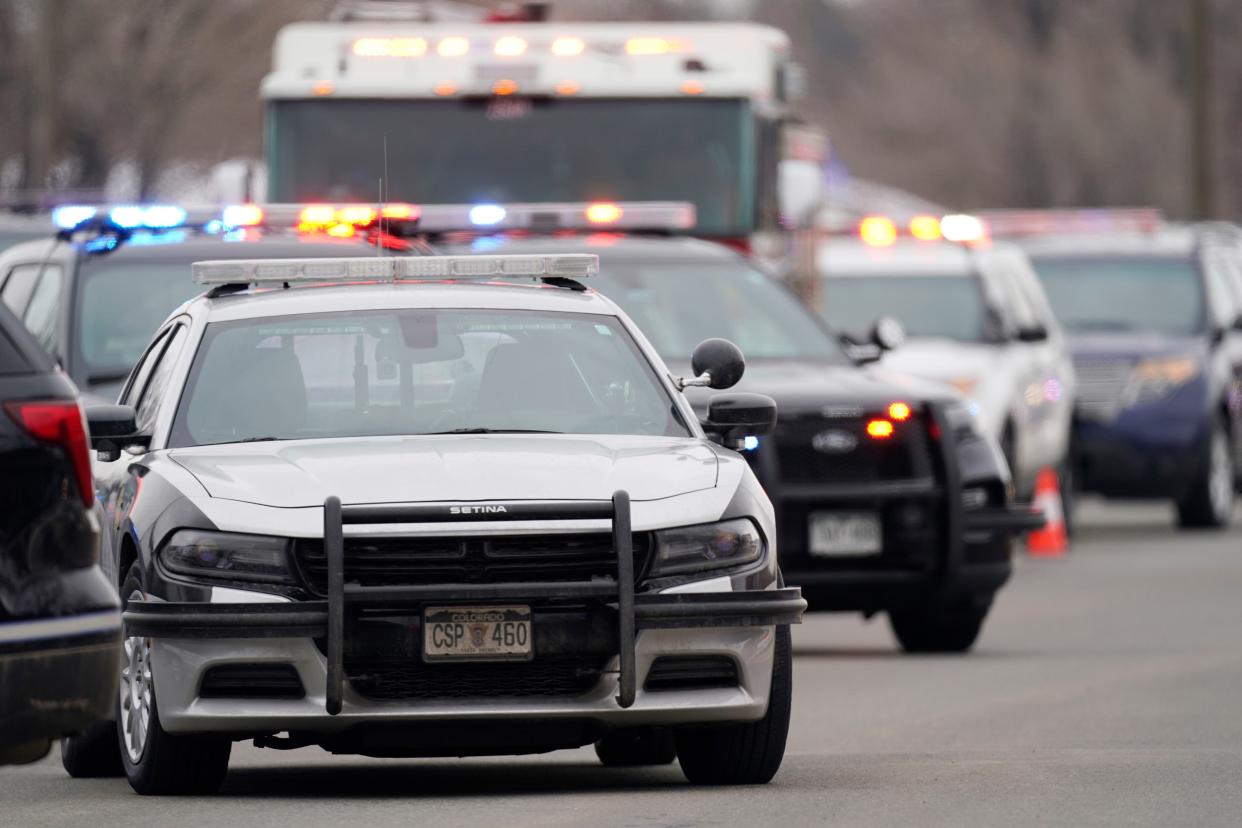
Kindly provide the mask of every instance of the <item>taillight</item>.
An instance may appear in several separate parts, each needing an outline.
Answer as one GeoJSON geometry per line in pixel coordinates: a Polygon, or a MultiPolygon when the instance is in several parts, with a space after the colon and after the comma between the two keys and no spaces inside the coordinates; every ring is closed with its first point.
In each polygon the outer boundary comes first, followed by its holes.
{"type": "Polygon", "coordinates": [[[94,497],[87,431],[84,415],[79,405],[73,401],[30,401],[5,403],[4,407],[11,418],[31,436],[40,441],[61,446],[67,454],[72,464],[82,500],[86,507],[93,506],[94,497]]]}

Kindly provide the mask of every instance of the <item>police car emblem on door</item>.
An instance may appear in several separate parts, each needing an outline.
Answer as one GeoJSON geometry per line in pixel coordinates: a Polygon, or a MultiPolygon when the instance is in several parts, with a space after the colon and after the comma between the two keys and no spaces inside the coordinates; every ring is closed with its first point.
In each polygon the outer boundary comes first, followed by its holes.
{"type": "Polygon", "coordinates": [[[850,452],[857,446],[858,440],[854,434],[841,430],[834,429],[817,433],[812,439],[812,447],[817,451],[824,453],[838,454],[850,452]]]}

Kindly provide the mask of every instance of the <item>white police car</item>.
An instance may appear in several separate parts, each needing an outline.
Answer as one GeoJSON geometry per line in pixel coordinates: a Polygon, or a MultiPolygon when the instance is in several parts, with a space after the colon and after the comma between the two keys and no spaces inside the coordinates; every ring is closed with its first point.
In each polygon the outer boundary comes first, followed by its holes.
{"type": "Polygon", "coordinates": [[[883,365],[918,376],[952,383],[975,403],[980,428],[998,441],[1008,461],[1018,494],[1029,497],[1039,472],[1050,467],[1064,477],[1071,472],[1068,460],[1075,374],[1068,345],[1027,256],[1015,245],[981,239],[982,224],[971,215],[939,218],[918,216],[905,234],[886,216],[869,216],[859,223],[856,236],[832,236],[818,247],[817,262],[822,281],[818,307],[835,328],[861,338],[879,316],[892,316],[903,324],[908,341],[883,357],[883,365]]]}
{"type": "MultiPolygon", "coordinates": [[[[126,611],[117,726],[125,772],[139,793],[211,791],[222,783],[233,741],[381,756],[454,756],[538,752],[593,743],[606,765],[679,761],[689,780],[704,783],[765,783],[783,758],[791,695],[789,627],[806,607],[798,590],[780,583],[772,508],[744,459],[727,447],[773,426],[776,404],[759,394],[720,394],[701,424],[679,391],[687,383],[726,389],[743,373],[741,354],[724,340],[708,340],[694,353],[695,378],[677,379],[616,305],[576,281],[596,271],[596,256],[578,254],[202,262],[193,271],[212,290],[173,312],[127,380],[119,405],[90,408],[88,418],[126,611]]],[[[99,771],[108,747],[78,744],[67,767],[76,776],[99,771]]]]}

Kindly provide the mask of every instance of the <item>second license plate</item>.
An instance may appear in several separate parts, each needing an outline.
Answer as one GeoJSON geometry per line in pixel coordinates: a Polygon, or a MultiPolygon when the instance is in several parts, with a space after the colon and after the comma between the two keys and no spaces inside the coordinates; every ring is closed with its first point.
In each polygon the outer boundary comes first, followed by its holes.
{"type": "Polygon", "coordinates": [[[423,622],[424,656],[425,661],[468,660],[490,661],[527,660],[533,658],[533,639],[530,606],[477,606],[473,607],[429,607],[424,610],[423,622]]]}
{"type": "Polygon", "coordinates": [[[879,515],[869,512],[815,512],[810,515],[808,531],[808,550],[812,556],[827,557],[854,555],[877,554],[882,550],[882,533],[879,515]]]}

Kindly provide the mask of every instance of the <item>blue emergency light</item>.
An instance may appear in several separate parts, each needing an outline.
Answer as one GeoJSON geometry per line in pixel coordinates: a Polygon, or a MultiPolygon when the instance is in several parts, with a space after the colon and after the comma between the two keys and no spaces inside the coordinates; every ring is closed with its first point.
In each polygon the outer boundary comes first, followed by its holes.
{"type": "Polygon", "coordinates": [[[477,226],[490,226],[498,224],[506,218],[506,211],[503,206],[492,204],[480,204],[471,208],[468,215],[471,223],[477,226]]]}

